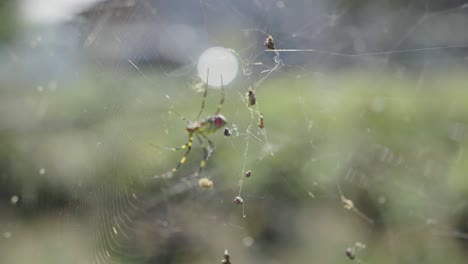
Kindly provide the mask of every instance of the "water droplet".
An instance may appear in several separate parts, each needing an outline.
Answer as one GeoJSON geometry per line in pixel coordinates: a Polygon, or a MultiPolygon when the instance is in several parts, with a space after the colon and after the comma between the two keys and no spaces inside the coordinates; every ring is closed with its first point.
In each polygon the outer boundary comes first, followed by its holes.
{"type": "Polygon", "coordinates": [[[17,195],[13,195],[10,200],[12,204],[16,204],[19,200],[19,197],[17,195]]]}
{"type": "Polygon", "coordinates": [[[383,204],[387,203],[386,202],[386,198],[384,196],[380,196],[378,199],[378,203],[383,204]]]}
{"type": "Polygon", "coordinates": [[[246,238],[245,236],[242,240],[242,242],[245,247],[249,247],[253,245],[254,241],[254,239],[252,237],[248,236],[246,238]]]}
{"type": "Polygon", "coordinates": [[[8,232],[4,232],[3,235],[4,238],[7,239],[11,238],[12,235],[11,232],[7,231],[8,232]]]}

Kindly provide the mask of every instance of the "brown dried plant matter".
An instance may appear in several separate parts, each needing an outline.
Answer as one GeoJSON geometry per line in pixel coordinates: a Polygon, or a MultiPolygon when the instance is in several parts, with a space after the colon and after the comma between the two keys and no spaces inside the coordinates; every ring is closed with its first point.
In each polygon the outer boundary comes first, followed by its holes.
{"type": "Polygon", "coordinates": [[[264,44],[265,47],[269,49],[274,50],[275,48],[275,46],[274,41],[272,35],[269,35],[265,41],[264,44]]]}

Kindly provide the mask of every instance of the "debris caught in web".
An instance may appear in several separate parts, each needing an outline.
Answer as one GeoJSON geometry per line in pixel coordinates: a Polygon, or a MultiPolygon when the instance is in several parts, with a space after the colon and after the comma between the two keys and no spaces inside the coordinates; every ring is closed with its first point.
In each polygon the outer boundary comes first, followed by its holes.
{"type": "Polygon", "coordinates": [[[358,252],[366,248],[366,245],[360,242],[355,242],[354,246],[352,247],[348,247],[345,251],[346,256],[350,259],[353,260],[356,258],[358,252]]]}
{"type": "Polygon", "coordinates": [[[229,250],[225,249],[223,258],[221,263],[224,264],[231,264],[230,260],[230,256],[228,251],[229,250]]]}
{"type": "Polygon", "coordinates": [[[262,113],[260,113],[260,116],[258,125],[260,129],[263,129],[264,127],[264,118],[262,113]]]}
{"type": "Polygon", "coordinates": [[[265,47],[269,49],[274,50],[275,48],[275,47],[272,35],[269,35],[265,41],[264,44],[265,47]]]}
{"type": "Polygon", "coordinates": [[[248,107],[252,106],[256,104],[256,99],[254,91],[253,91],[250,86],[248,93],[247,92],[248,102],[248,107]]]}
{"type": "Polygon", "coordinates": [[[243,204],[243,199],[239,196],[237,196],[233,201],[234,204],[239,205],[243,204]]]}
{"type": "Polygon", "coordinates": [[[351,200],[346,198],[342,195],[341,198],[342,204],[344,208],[344,209],[351,210],[354,208],[354,204],[351,200]]]}
{"type": "Polygon", "coordinates": [[[198,184],[200,188],[208,190],[206,189],[212,189],[214,185],[212,180],[209,179],[205,177],[204,177],[200,179],[199,178],[198,184]]]}

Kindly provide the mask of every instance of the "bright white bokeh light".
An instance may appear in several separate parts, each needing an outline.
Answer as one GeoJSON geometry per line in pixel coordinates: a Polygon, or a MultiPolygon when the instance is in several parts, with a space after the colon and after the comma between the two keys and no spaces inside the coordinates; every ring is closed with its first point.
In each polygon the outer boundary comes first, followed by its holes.
{"type": "Polygon", "coordinates": [[[204,51],[199,58],[197,68],[199,78],[206,83],[208,68],[209,70],[208,84],[213,87],[221,88],[221,75],[222,77],[223,85],[226,85],[233,81],[236,76],[238,72],[238,61],[235,55],[229,50],[225,48],[221,47],[211,47],[204,51]]]}
{"type": "Polygon", "coordinates": [[[50,24],[63,22],[72,19],[75,15],[89,7],[103,0],[23,0],[21,7],[21,12],[24,19],[29,22],[36,24],[50,24]]]}

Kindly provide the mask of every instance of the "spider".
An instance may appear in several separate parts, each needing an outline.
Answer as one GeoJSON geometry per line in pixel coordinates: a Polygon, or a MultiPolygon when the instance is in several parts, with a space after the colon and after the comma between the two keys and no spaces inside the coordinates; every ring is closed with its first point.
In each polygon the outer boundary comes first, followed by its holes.
{"type": "Polygon", "coordinates": [[[203,148],[204,156],[200,163],[198,171],[194,174],[197,176],[202,172],[211,153],[214,148],[214,144],[207,136],[216,132],[227,124],[227,120],[220,112],[224,103],[224,90],[222,76],[221,77],[221,99],[214,114],[200,120],[200,118],[205,106],[205,100],[207,95],[209,70],[207,72],[207,78],[201,108],[197,116],[197,121],[189,121],[184,117],[176,112],[183,120],[187,122],[186,132],[188,133],[188,141],[180,147],[172,148],[167,148],[174,151],[186,149],[186,151],[176,166],[170,172],[175,173],[185,162],[192,148],[194,135],[197,138],[203,148]],[[209,148],[205,145],[204,140],[208,142],[209,148]]]}

